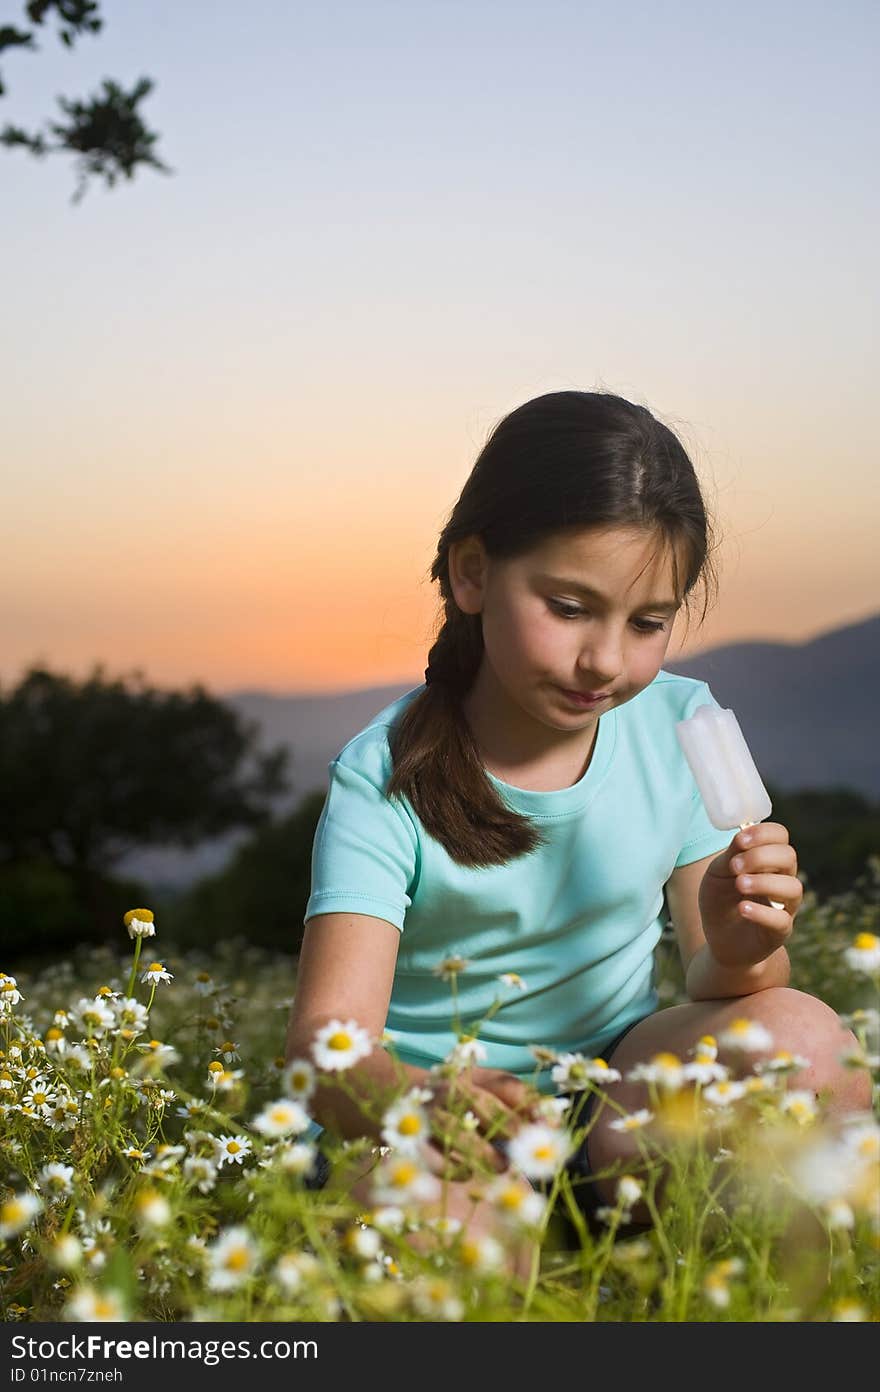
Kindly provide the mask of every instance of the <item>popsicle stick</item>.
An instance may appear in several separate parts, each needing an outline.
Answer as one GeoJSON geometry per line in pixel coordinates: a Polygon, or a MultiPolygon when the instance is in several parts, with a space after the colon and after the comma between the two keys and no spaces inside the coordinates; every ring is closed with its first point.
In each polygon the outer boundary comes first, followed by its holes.
{"type": "MultiPolygon", "coordinates": [[[[785,907],[784,903],[770,899],[768,904],[777,909],[784,909],[785,907]]],[[[744,821],[739,828],[741,830],[753,825],[757,825],[757,823],[750,821],[744,821]]]]}

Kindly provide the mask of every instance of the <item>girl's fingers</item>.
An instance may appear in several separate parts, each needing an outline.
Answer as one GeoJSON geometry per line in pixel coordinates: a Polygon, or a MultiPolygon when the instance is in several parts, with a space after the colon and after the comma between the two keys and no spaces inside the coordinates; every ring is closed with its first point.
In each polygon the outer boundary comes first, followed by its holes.
{"type": "Polygon", "coordinates": [[[776,909],[784,909],[791,912],[801,903],[803,892],[800,881],[795,881],[796,888],[793,887],[792,877],[780,874],[741,874],[736,877],[736,887],[742,894],[750,897],[763,896],[770,900],[776,909]]]}

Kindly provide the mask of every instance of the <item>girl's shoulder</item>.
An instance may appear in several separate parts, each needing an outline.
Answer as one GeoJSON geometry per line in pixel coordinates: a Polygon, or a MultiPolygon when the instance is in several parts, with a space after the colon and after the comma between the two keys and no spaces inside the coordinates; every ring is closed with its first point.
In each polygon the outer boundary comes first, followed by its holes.
{"type": "Polygon", "coordinates": [[[392,773],[392,760],[389,739],[389,732],[400,714],[413,699],[425,688],[421,685],[408,691],[383,708],[343,745],[331,762],[330,768],[339,763],[361,774],[383,790],[392,773]]]}
{"type": "Polygon", "coordinates": [[[672,672],[661,668],[654,679],[636,700],[647,696],[652,703],[677,713],[684,712],[678,717],[683,719],[699,706],[706,703],[717,704],[706,680],[672,672]]]}

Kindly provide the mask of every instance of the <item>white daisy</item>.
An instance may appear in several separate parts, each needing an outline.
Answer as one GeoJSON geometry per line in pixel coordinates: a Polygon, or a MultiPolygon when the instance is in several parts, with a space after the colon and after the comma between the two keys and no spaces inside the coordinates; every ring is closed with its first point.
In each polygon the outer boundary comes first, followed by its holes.
{"type": "Polygon", "coordinates": [[[287,1293],[292,1293],[301,1289],[304,1283],[315,1278],[320,1273],[320,1265],[314,1256],[305,1252],[286,1252],[279,1257],[274,1268],[276,1279],[287,1293]]]}
{"type": "Polygon", "coordinates": [[[148,1027],[149,1015],[145,1006],[134,998],[122,997],[113,1001],[113,1008],[118,1026],[131,1030],[135,1034],[142,1032],[148,1027]]]}
{"type": "Polygon", "coordinates": [[[134,1203],[136,1216],[146,1228],[161,1228],[169,1222],[171,1217],[171,1208],[164,1196],[154,1189],[143,1189],[136,1195],[134,1203]]]}
{"type": "Polygon", "coordinates": [[[285,1145],[278,1150],[273,1158],[274,1163],[286,1173],[301,1177],[309,1176],[313,1171],[317,1152],[316,1146],[311,1143],[303,1141],[285,1145]]]}
{"type": "Polygon", "coordinates": [[[65,1233],[57,1238],[53,1244],[49,1253],[50,1259],[54,1265],[63,1271],[69,1271],[74,1269],[82,1262],[83,1250],[79,1241],[73,1234],[65,1233]]]}
{"type": "Polygon", "coordinates": [[[486,1061],[488,1055],[485,1047],[477,1038],[470,1036],[464,1036],[456,1042],[444,1059],[444,1063],[453,1070],[462,1070],[472,1065],[479,1065],[486,1061]]]}
{"type": "Polygon", "coordinates": [[[848,1202],[840,1198],[832,1198],[825,1203],[824,1207],[826,1218],[829,1228],[836,1230],[841,1230],[853,1229],[855,1222],[855,1216],[848,1202]]]}
{"type": "Polygon", "coordinates": [[[369,1034],[352,1019],[345,1022],[334,1019],[317,1031],[312,1047],[312,1053],[318,1067],[327,1071],[344,1071],[371,1053],[373,1047],[369,1034]]]}
{"type": "Polygon", "coordinates": [[[282,1085],[288,1096],[304,1105],[314,1092],[316,1084],[316,1074],[313,1066],[307,1059],[295,1058],[284,1069],[282,1077],[282,1085]]]}
{"type": "Polygon", "coordinates": [[[731,1277],[741,1273],[744,1267],[740,1258],[731,1258],[715,1264],[706,1274],[703,1281],[703,1292],[707,1299],[718,1308],[726,1308],[730,1302],[729,1282],[731,1277]]]}
{"type": "Polygon", "coordinates": [[[0,1205],[0,1240],[16,1235],[28,1227],[36,1215],[41,1211],[43,1204],[39,1196],[31,1191],[25,1190],[13,1195],[0,1205]]]}
{"type": "Polygon", "coordinates": [[[868,932],[860,932],[855,938],[852,945],[844,951],[844,959],[853,970],[866,973],[870,975],[880,972],[880,937],[868,932]]]}
{"type": "Polygon", "coordinates": [[[121,1295],[114,1290],[98,1291],[90,1285],[82,1285],[73,1292],[64,1309],[65,1318],[72,1321],[87,1322],[123,1322],[127,1320],[127,1314],[121,1295]]]}
{"type": "Polygon", "coordinates": [[[523,1227],[528,1228],[538,1226],[543,1218],[547,1204],[547,1199],[530,1185],[510,1174],[502,1174],[486,1188],[486,1197],[494,1206],[499,1216],[507,1226],[515,1228],[523,1227]]]}
{"type": "Polygon", "coordinates": [[[72,1193],[74,1171],[73,1167],[57,1162],[48,1162],[40,1171],[38,1177],[38,1186],[42,1191],[47,1192],[55,1196],[63,1196],[72,1193]]]}
{"type": "Polygon", "coordinates": [[[153,937],[155,933],[154,915],[149,909],[135,909],[127,912],[124,916],[124,923],[131,939],[153,937]]]}
{"type": "Polygon", "coordinates": [[[304,1108],[291,1099],[279,1099],[266,1105],[251,1123],[253,1129],[270,1138],[276,1138],[294,1133],[298,1134],[308,1129],[310,1119],[304,1108]]]}
{"type": "Polygon", "coordinates": [[[215,1150],[218,1166],[225,1164],[241,1164],[246,1157],[250,1154],[252,1149],[251,1142],[244,1136],[222,1135],[215,1139],[215,1150]]]}
{"type": "Polygon", "coordinates": [[[641,1197],[643,1190],[643,1183],[635,1177],[630,1175],[624,1175],[618,1181],[616,1187],[616,1195],[618,1203],[627,1208],[631,1208],[641,1197]]]}
{"type": "Polygon", "coordinates": [[[72,1008],[70,1014],[71,1022],[84,1036],[100,1038],[106,1032],[114,1027],[116,1023],[115,1013],[109,1004],[99,997],[91,998],[81,998],[72,1008]]]}
{"type": "Polygon", "coordinates": [[[654,1055],[648,1063],[639,1063],[626,1074],[627,1081],[643,1081],[655,1084],[668,1090],[678,1090],[684,1082],[684,1071],[682,1062],[678,1056],[670,1052],[661,1052],[654,1055]]]}
{"type": "Polygon", "coordinates": [[[222,1291],[233,1290],[243,1284],[256,1270],[259,1259],[259,1249],[248,1229],[242,1225],[235,1225],[222,1231],[216,1240],[206,1248],[208,1267],[207,1285],[211,1290],[222,1291]]]}
{"type": "Polygon", "coordinates": [[[567,1132],[544,1123],[530,1123],[522,1126],[506,1145],[511,1165],[531,1179],[552,1178],[564,1164],[572,1148],[572,1140],[567,1132]]]}
{"type": "Polygon", "coordinates": [[[460,1321],[464,1313],[464,1306],[450,1281],[440,1276],[420,1276],[411,1285],[411,1296],[413,1307],[417,1313],[430,1320],[460,1321]]]}
{"type": "Polygon", "coordinates": [[[505,1248],[493,1237],[486,1234],[474,1235],[476,1236],[465,1235],[460,1241],[457,1253],[458,1260],[463,1269],[481,1274],[499,1270],[505,1265],[505,1248]]]}
{"type": "Polygon", "coordinates": [[[399,1234],[403,1229],[406,1220],[404,1211],[400,1207],[392,1205],[385,1205],[374,1209],[370,1215],[370,1220],[373,1226],[381,1232],[399,1234]]]}
{"type": "Polygon", "coordinates": [[[608,1122],[609,1128],[616,1131],[625,1132],[636,1130],[648,1124],[653,1118],[654,1114],[647,1109],[641,1109],[608,1122]]]}
{"type": "Polygon", "coordinates": [[[430,1122],[428,1114],[421,1104],[421,1094],[424,1090],[419,1090],[420,1095],[417,1100],[411,1091],[390,1106],[383,1115],[382,1138],[388,1145],[405,1154],[416,1154],[422,1145],[430,1136],[430,1122]]]}
{"type": "Polygon", "coordinates": [[[0,972],[0,1014],[8,1013],[23,997],[17,986],[16,978],[0,972]]]}
{"type": "Polygon", "coordinates": [[[432,968],[433,974],[445,980],[453,979],[466,970],[472,964],[469,960],[458,954],[451,954],[445,957],[432,968]]]}
{"type": "Polygon", "coordinates": [[[202,1156],[190,1156],[183,1162],[182,1171],[185,1180],[196,1187],[202,1193],[208,1193],[215,1187],[217,1178],[218,1168],[217,1164],[208,1157],[202,1156]]]}
{"type": "Polygon", "coordinates": [[[144,1055],[149,1058],[159,1067],[168,1067],[180,1060],[179,1052],[174,1046],[155,1039],[150,1041],[143,1046],[144,1055]]]}
{"type": "Polygon", "coordinates": [[[806,1124],[817,1118],[818,1110],[816,1103],[816,1094],[808,1090],[790,1090],[780,1099],[779,1104],[780,1111],[791,1116],[800,1124],[806,1124]]]}
{"type": "Polygon", "coordinates": [[[717,1056],[717,1041],[713,1035],[703,1035],[697,1042],[688,1052],[701,1061],[714,1060],[717,1056]]]}
{"type": "Polygon", "coordinates": [[[729,1075],[729,1069],[710,1058],[698,1055],[693,1061],[684,1063],[682,1072],[685,1081],[691,1081],[703,1084],[726,1079],[729,1075]]]}
{"type": "Polygon", "coordinates": [[[406,1155],[398,1156],[393,1154],[384,1160],[374,1173],[372,1192],[373,1202],[380,1206],[385,1205],[397,1206],[432,1200],[439,1195],[441,1187],[437,1178],[419,1165],[415,1159],[406,1155]]]}
{"type": "Polygon", "coordinates": [[[539,1117],[545,1119],[552,1125],[557,1126],[562,1125],[568,1114],[573,1110],[573,1099],[567,1096],[554,1096],[544,1095],[539,1098],[536,1104],[536,1110],[539,1117]]]}
{"type": "Polygon", "coordinates": [[[162,963],[157,962],[153,962],[142,974],[140,978],[141,982],[148,982],[152,984],[157,984],[161,982],[168,982],[173,979],[173,975],[166,971],[162,963]]]}
{"type": "Polygon", "coordinates": [[[783,1073],[798,1070],[809,1067],[811,1061],[803,1057],[784,1050],[779,1050],[771,1058],[757,1061],[754,1065],[755,1072],[760,1074],[767,1073],[783,1073]]]}
{"type": "Polygon", "coordinates": [[[581,1053],[563,1053],[558,1056],[558,1061],[552,1069],[551,1078],[560,1091],[576,1091],[585,1089],[591,1082],[604,1086],[621,1079],[620,1072],[610,1067],[603,1058],[586,1059],[581,1053]]]}
{"type": "Polygon", "coordinates": [[[353,1256],[364,1261],[371,1261],[376,1258],[380,1251],[382,1242],[381,1235],[373,1228],[360,1223],[354,1223],[345,1230],[342,1241],[344,1249],[353,1256]]]}
{"type": "Polygon", "coordinates": [[[707,1087],[703,1094],[706,1101],[715,1106],[726,1107],[746,1095],[747,1089],[744,1082],[727,1079],[722,1079],[707,1087]]]}
{"type": "Polygon", "coordinates": [[[502,974],[497,978],[501,983],[509,987],[523,991],[527,989],[525,980],[517,972],[507,972],[502,974]]]}
{"type": "Polygon", "coordinates": [[[719,1043],[722,1047],[743,1052],[750,1052],[773,1048],[773,1035],[760,1022],[741,1017],[733,1020],[719,1036],[719,1043]]]}
{"type": "Polygon", "coordinates": [[[865,1307],[852,1299],[841,1299],[836,1302],[832,1310],[831,1322],[867,1322],[868,1316],[865,1307]]]}

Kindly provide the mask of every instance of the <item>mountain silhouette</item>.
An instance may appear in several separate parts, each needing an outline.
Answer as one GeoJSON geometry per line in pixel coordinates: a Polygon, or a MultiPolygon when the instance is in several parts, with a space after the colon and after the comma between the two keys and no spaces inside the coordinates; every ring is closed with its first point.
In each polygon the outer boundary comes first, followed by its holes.
{"type": "MultiPolygon", "coordinates": [[[[710,649],[688,660],[664,662],[664,670],[706,681],[721,706],[734,710],[763,779],[787,794],[809,789],[847,788],[880,802],[880,741],[877,736],[878,690],[880,683],[880,617],[879,613],[863,621],[828,631],[804,643],[738,642],[710,649]]],[[[260,726],[260,746],[288,745],[291,750],[290,779],[293,792],[277,807],[282,814],[298,804],[309,791],[326,788],[328,762],[381,709],[422,682],[421,674],[405,681],[347,691],[278,696],[252,689],[220,694],[220,698],[260,726]]],[[[177,891],[225,865],[233,849],[251,834],[242,830],[186,850],[158,847],[131,852],[114,870],[177,891]]]]}

